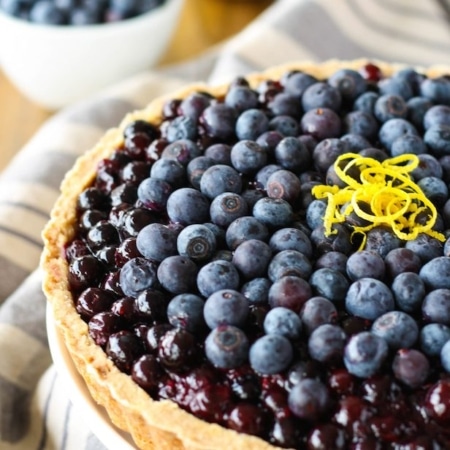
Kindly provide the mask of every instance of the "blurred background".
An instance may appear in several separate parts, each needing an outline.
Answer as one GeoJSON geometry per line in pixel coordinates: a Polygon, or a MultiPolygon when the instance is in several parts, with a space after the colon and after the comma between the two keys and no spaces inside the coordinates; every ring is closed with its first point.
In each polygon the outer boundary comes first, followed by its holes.
{"type": "MultiPolygon", "coordinates": [[[[271,4],[273,0],[183,0],[181,10],[176,27],[169,42],[168,46],[156,66],[162,66],[182,62],[218,45],[240,31],[271,4]]],[[[50,118],[56,111],[40,105],[26,97],[10,80],[3,71],[0,65],[0,172],[6,166],[12,157],[28,140],[46,119],[50,118]]]]}

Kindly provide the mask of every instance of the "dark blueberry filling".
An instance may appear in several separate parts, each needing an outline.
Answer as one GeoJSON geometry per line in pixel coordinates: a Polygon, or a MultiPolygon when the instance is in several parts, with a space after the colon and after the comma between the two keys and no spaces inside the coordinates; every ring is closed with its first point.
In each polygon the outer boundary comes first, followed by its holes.
{"type": "MultiPolygon", "coordinates": [[[[285,74],[279,81],[269,80],[252,89],[244,78],[234,80],[223,99],[201,92],[167,102],[163,109],[164,119],[159,129],[142,121],[133,122],[124,130],[124,144],[99,165],[95,183],[78,197],[79,232],[66,249],[71,287],[79,314],[88,324],[91,337],[119,367],[155,399],[170,399],[199,418],[244,433],[255,435],[279,447],[302,449],[449,449],[450,443],[450,242],[444,240],[450,229],[449,171],[450,147],[450,78],[432,80],[408,69],[385,79],[376,65],[368,64],[359,71],[340,70],[324,82],[296,70],[285,74]],[[335,163],[338,157],[354,152],[378,161],[407,154],[417,155],[420,163],[411,175],[438,212],[432,235],[423,232],[411,240],[400,239],[386,223],[368,230],[364,241],[351,230],[371,224],[362,216],[350,214],[328,234],[324,220],[328,200],[316,198],[311,189],[322,184],[346,186],[335,163]]],[[[429,210],[416,215],[419,226],[428,223],[429,210]]],[[[369,201],[359,206],[368,214],[372,207],[369,201]]]]}

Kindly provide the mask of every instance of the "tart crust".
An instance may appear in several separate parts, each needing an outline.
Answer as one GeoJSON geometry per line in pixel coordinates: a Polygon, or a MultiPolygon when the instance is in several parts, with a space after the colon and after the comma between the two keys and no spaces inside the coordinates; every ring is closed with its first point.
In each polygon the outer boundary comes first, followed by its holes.
{"type": "MultiPolygon", "coordinates": [[[[74,238],[76,226],[76,207],[78,195],[93,182],[98,162],[107,157],[123,142],[122,131],[127,124],[136,119],[143,119],[157,125],[162,121],[161,111],[164,103],[168,98],[185,98],[191,93],[199,90],[208,92],[217,97],[224,97],[228,85],[212,86],[204,84],[194,84],[169,95],[155,99],[145,109],[128,114],[119,126],[106,132],[96,146],[78,159],[73,167],[66,175],[61,185],[61,193],[53,208],[50,219],[43,232],[44,248],[41,259],[41,266],[43,270],[43,290],[52,308],[54,319],[76,368],[83,378],[94,400],[105,408],[114,424],[130,434],[140,450],[215,450],[224,449],[247,450],[265,450],[278,448],[259,438],[238,433],[215,424],[208,423],[179,408],[174,402],[167,400],[155,401],[127,375],[121,372],[89,336],[87,324],[82,320],[76,310],[68,282],[68,266],[64,254],[65,245],[74,238]]],[[[264,72],[251,74],[245,77],[253,88],[266,79],[278,79],[288,70],[301,70],[320,79],[326,78],[340,68],[359,68],[370,62],[376,64],[387,77],[405,66],[373,60],[360,59],[351,61],[331,60],[319,64],[311,62],[295,62],[271,68],[264,72]]],[[[431,78],[450,73],[449,67],[437,65],[427,68],[415,68],[431,78]]]]}

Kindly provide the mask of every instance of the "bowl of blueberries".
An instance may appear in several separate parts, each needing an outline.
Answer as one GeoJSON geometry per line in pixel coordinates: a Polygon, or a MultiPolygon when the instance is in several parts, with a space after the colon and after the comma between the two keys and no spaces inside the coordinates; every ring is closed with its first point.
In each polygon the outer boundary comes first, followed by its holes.
{"type": "Polygon", "coordinates": [[[47,109],[54,110],[84,98],[100,90],[157,64],[168,45],[176,27],[184,0],[0,0],[0,67],[16,87],[31,100],[47,109]]]}

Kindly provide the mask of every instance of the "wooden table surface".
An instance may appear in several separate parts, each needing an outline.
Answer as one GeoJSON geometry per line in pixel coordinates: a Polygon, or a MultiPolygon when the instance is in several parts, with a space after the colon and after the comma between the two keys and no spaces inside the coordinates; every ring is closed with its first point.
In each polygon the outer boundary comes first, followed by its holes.
{"type": "MultiPolygon", "coordinates": [[[[273,0],[185,0],[180,22],[167,51],[162,59],[161,64],[177,62],[193,57],[212,46],[230,37],[242,29],[268,6],[273,0]]],[[[25,98],[6,78],[0,68],[0,172],[5,167],[13,156],[27,141],[45,120],[49,118],[54,112],[46,110],[25,98]]]]}

